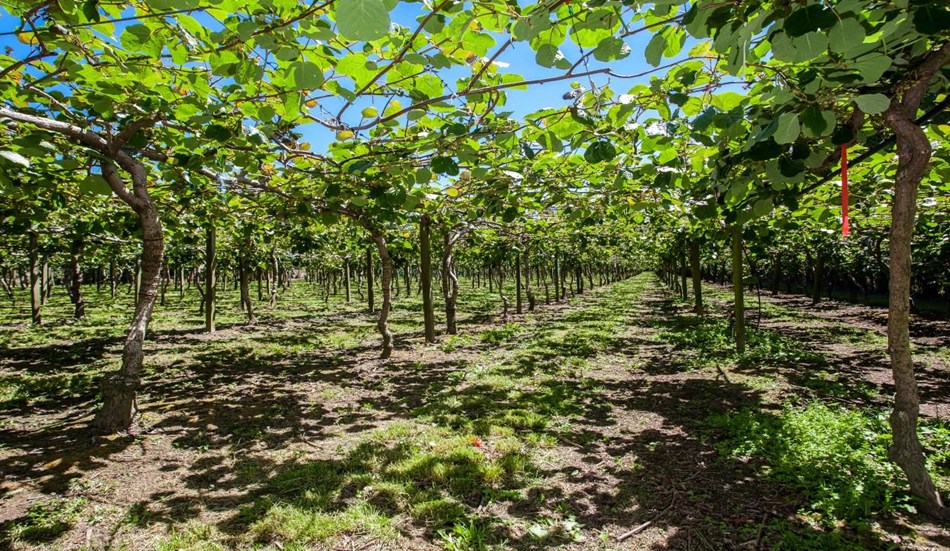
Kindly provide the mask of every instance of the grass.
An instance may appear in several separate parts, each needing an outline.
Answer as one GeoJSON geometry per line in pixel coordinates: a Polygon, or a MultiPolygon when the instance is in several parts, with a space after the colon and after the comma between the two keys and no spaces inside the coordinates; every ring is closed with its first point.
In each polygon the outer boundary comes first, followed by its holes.
{"type": "Polygon", "coordinates": [[[887,460],[887,451],[890,441],[886,428],[886,417],[817,403],[800,407],[787,407],[778,414],[746,411],[710,418],[710,424],[726,432],[726,438],[719,446],[720,452],[729,456],[764,458],[763,474],[800,489],[807,495],[808,509],[817,521],[827,525],[841,520],[850,521],[866,519],[874,511],[892,511],[907,504],[906,497],[899,495],[900,479],[899,469],[887,460]]]}
{"type": "Polygon", "coordinates": [[[3,528],[11,541],[18,542],[41,543],[53,541],[59,536],[69,530],[73,524],[79,517],[86,503],[85,498],[54,498],[36,504],[30,507],[24,519],[11,523],[3,528]]]}
{"type": "MultiPolygon", "coordinates": [[[[871,410],[853,410],[814,402],[803,406],[787,406],[778,414],[750,411],[712,416],[708,421],[710,426],[724,434],[717,447],[725,457],[754,459],[762,476],[796,488],[802,496],[800,519],[820,530],[809,532],[797,531],[786,523],[775,525],[785,545],[797,549],[862,549],[871,533],[872,519],[888,514],[914,512],[913,499],[906,492],[906,480],[897,466],[887,459],[887,450],[891,442],[885,413],[871,410]],[[839,531],[844,525],[855,531],[856,538],[845,538],[839,531]]],[[[930,470],[946,490],[950,468],[950,423],[931,421],[920,430],[925,448],[929,451],[930,470]]]]}
{"type": "Polygon", "coordinates": [[[301,462],[284,469],[264,483],[267,496],[242,512],[242,521],[248,522],[248,538],[253,542],[280,542],[302,546],[325,542],[345,534],[370,537],[377,541],[391,542],[399,537],[402,522],[411,522],[431,534],[470,525],[478,519],[477,508],[495,500],[517,498],[534,473],[529,450],[511,431],[497,429],[483,436],[422,423],[400,422],[375,432],[361,441],[340,460],[301,462]]]}

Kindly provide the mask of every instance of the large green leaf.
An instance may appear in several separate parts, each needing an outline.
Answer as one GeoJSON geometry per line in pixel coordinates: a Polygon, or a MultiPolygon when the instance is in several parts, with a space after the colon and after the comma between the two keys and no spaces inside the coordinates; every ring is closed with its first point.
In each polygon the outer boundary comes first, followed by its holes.
{"type": "Polygon", "coordinates": [[[603,62],[626,58],[630,53],[631,49],[622,39],[614,37],[608,37],[601,41],[595,49],[593,55],[598,60],[603,62]]]}
{"type": "Polygon", "coordinates": [[[845,55],[849,52],[862,47],[866,34],[864,27],[854,18],[844,18],[829,31],[828,36],[830,49],[835,52],[845,55]]]}
{"type": "Polygon", "coordinates": [[[795,38],[792,41],[796,51],[794,61],[800,62],[804,62],[812,60],[826,53],[829,44],[828,39],[823,33],[817,32],[810,32],[795,38]]]}
{"type": "Polygon", "coordinates": [[[890,57],[879,53],[871,53],[855,60],[850,66],[859,72],[864,83],[876,83],[892,65],[893,61],[890,57]]]}
{"type": "Polygon", "coordinates": [[[793,142],[799,137],[801,129],[800,127],[799,116],[797,113],[784,113],[778,117],[778,123],[774,138],[777,143],[782,144],[789,144],[793,142]]]}
{"type": "Polygon", "coordinates": [[[813,4],[809,6],[795,11],[785,19],[783,28],[788,35],[792,37],[798,37],[808,33],[831,27],[837,23],[838,19],[834,12],[820,4],[813,4]]]}
{"type": "Polygon", "coordinates": [[[299,90],[311,90],[319,88],[323,83],[323,73],[319,66],[310,62],[298,61],[291,64],[289,69],[292,79],[294,89],[299,90]]]}
{"type": "Polygon", "coordinates": [[[661,34],[655,34],[648,44],[645,50],[646,61],[652,66],[657,67],[661,62],[663,53],[666,48],[666,38],[661,34]]]}
{"type": "Polygon", "coordinates": [[[890,99],[886,96],[882,94],[865,94],[856,97],[855,102],[864,113],[871,114],[875,114],[882,113],[887,110],[890,105],[890,99]]]}
{"type": "Polygon", "coordinates": [[[452,157],[434,157],[430,164],[430,169],[437,174],[446,174],[452,176],[457,176],[460,171],[458,165],[452,157]]]}
{"type": "Polygon", "coordinates": [[[339,31],[345,38],[357,41],[372,41],[383,37],[388,33],[390,22],[389,13],[383,0],[337,0],[336,5],[335,16],[339,31]]]}
{"type": "Polygon", "coordinates": [[[584,158],[591,164],[608,161],[612,160],[616,155],[616,150],[610,142],[605,140],[601,140],[590,144],[584,154],[584,158]]]}
{"type": "Polygon", "coordinates": [[[815,107],[811,107],[802,112],[800,120],[804,128],[803,132],[808,137],[817,137],[829,135],[834,131],[836,120],[835,114],[830,111],[823,111],[815,107]]]}

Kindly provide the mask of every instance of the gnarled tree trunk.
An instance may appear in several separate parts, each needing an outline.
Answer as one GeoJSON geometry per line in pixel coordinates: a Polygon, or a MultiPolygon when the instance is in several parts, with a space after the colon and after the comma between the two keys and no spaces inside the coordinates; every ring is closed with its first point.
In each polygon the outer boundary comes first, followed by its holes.
{"type": "Polygon", "coordinates": [[[895,386],[894,408],[889,419],[894,437],[888,456],[898,464],[907,476],[911,492],[921,500],[922,509],[932,516],[945,519],[950,518],[950,509],[944,506],[941,496],[927,470],[925,457],[917,434],[919,410],[919,396],[910,346],[909,325],[911,272],[912,262],[911,249],[918,185],[928,170],[932,152],[931,144],[925,133],[914,120],[918,108],[932,78],[950,52],[950,44],[931,53],[914,75],[915,79],[900,98],[894,97],[884,116],[886,122],[896,135],[898,161],[890,236],[888,346],[895,386]]]}
{"type": "Polygon", "coordinates": [[[734,295],[734,326],[735,343],[737,352],[741,354],[745,352],[745,311],[742,254],[742,230],[741,226],[736,226],[731,229],[732,235],[732,249],[731,253],[732,263],[732,279],[734,295]]]}
{"type": "Polygon", "coordinates": [[[457,334],[457,321],[456,308],[458,293],[458,280],[455,267],[453,252],[454,246],[458,239],[458,235],[453,235],[451,230],[446,230],[443,240],[443,247],[441,277],[442,291],[445,305],[446,321],[446,332],[452,335],[457,334]]]}
{"type": "Polygon", "coordinates": [[[701,275],[700,254],[699,243],[696,239],[689,241],[689,249],[688,253],[694,297],[694,312],[698,314],[703,314],[702,281],[701,275]]]}
{"type": "Polygon", "coordinates": [[[216,227],[211,223],[206,230],[205,266],[203,299],[205,320],[205,329],[207,333],[215,333],[216,282],[217,284],[216,227]]]}
{"type": "Polygon", "coordinates": [[[34,232],[29,232],[29,255],[30,277],[31,299],[31,316],[32,324],[39,325],[43,322],[41,316],[43,297],[42,278],[42,274],[38,258],[38,235],[34,232]]]}
{"type": "Polygon", "coordinates": [[[250,293],[249,284],[250,272],[248,258],[250,251],[250,244],[248,240],[245,244],[244,250],[240,251],[239,262],[240,298],[247,316],[247,325],[255,325],[257,321],[250,293]]]}
{"type": "Polygon", "coordinates": [[[534,294],[531,286],[530,271],[531,273],[530,258],[530,246],[526,243],[522,251],[523,259],[524,280],[525,292],[528,303],[528,310],[533,312],[535,308],[536,302],[534,294]]]}
{"type": "Polygon", "coordinates": [[[428,215],[423,215],[420,220],[420,283],[422,292],[424,327],[425,340],[429,343],[435,343],[435,325],[432,288],[431,243],[431,220],[428,215]]]}
{"type": "Polygon", "coordinates": [[[83,242],[81,238],[77,236],[72,240],[68,265],[69,287],[69,293],[71,301],[74,306],[74,319],[85,319],[85,302],[82,293],[82,280],[81,259],[83,246],[83,242]]]}
{"type": "Polygon", "coordinates": [[[393,263],[389,253],[384,235],[378,230],[372,229],[371,234],[372,240],[376,244],[380,259],[381,273],[380,277],[381,293],[381,305],[377,325],[383,340],[380,358],[387,359],[391,356],[393,349],[393,338],[388,326],[388,320],[391,310],[391,292],[393,272],[393,263]]]}
{"type": "Polygon", "coordinates": [[[102,385],[103,404],[92,424],[98,431],[107,434],[128,429],[132,422],[134,413],[135,394],[139,386],[144,359],[143,344],[155,301],[158,293],[164,246],[161,223],[154,205],[146,194],[143,201],[134,205],[143,233],[143,247],[141,259],[141,280],[133,320],[125,341],[120,369],[104,378],[102,385]]]}

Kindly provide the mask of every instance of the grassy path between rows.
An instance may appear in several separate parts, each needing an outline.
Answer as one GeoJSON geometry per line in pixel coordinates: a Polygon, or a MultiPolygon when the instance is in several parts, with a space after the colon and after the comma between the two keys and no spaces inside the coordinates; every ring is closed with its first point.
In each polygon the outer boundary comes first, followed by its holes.
{"type": "MultiPolygon", "coordinates": [[[[12,320],[1,321],[4,344],[0,358],[0,524],[0,535],[11,549],[158,549],[162,550],[307,549],[935,549],[950,545],[950,534],[914,514],[898,473],[884,460],[886,384],[843,370],[853,360],[837,356],[877,345],[870,336],[841,333],[840,322],[800,312],[794,304],[770,303],[769,321],[750,333],[750,351],[742,357],[731,353],[728,325],[722,315],[694,316],[650,273],[503,321],[493,318],[493,296],[466,288],[460,336],[442,337],[436,346],[421,343],[418,301],[398,302],[394,323],[399,348],[390,362],[376,360],[371,317],[353,306],[298,299],[293,310],[268,316],[256,327],[233,326],[213,337],[179,328],[194,314],[169,312],[149,348],[151,373],[140,404],[144,412],[133,434],[92,440],[85,428],[95,396],[93,381],[115,358],[115,336],[105,329],[110,317],[45,335],[18,333],[12,320]]],[[[924,429],[937,473],[950,472],[950,430],[937,408],[924,429]]],[[[716,311],[724,297],[712,286],[707,290],[716,311]]],[[[948,375],[935,363],[934,384],[948,375]]],[[[942,359],[939,347],[927,353],[942,359]]]]}

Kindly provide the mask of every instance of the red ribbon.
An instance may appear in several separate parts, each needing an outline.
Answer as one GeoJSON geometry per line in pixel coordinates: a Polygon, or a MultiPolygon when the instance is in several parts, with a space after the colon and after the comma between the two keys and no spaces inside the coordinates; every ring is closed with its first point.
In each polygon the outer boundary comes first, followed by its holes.
{"type": "Polygon", "coordinates": [[[842,192],[841,196],[842,200],[842,237],[849,237],[850,229],[848,207],[848,169],[847,146],[843,144],[841,146],[841,170],[842,192]]]}

